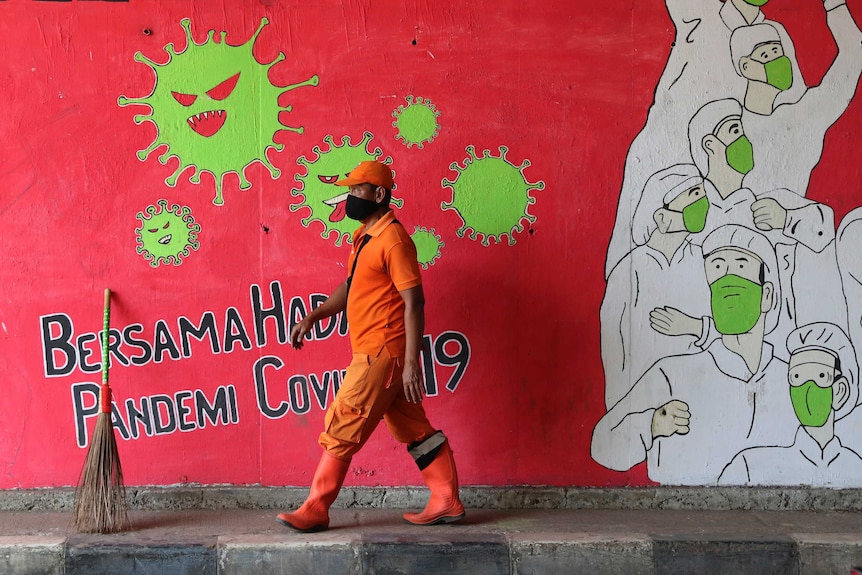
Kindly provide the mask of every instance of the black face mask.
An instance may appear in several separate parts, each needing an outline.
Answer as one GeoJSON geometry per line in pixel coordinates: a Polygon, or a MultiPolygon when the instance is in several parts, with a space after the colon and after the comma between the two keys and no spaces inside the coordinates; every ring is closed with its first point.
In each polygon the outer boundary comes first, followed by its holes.
{"type": "Polygon", "coordinates": [[[382,205],[373,201],[364,199],[353,195],[348,195],[346,202],[346,214],[349,218],[360,221],[366,219],[379,209],[382,205]]]}

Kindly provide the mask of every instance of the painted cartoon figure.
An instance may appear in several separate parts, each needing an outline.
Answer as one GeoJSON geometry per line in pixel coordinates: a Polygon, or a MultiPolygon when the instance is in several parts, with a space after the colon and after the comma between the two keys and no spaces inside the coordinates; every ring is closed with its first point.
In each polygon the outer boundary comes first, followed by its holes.
{"type": "Polygon", "coordinates": [[[789,393],[795,414],[800,424],[792,445],[755,447],[743,450],[724,468],[718,483],[729,485],[806,485],[836,487],[856,486],[862,473],[862,459],[857,452],[844,446],[835,433],[835,422],[849,414],[856,406],[859,393],[857,360],[854,348],[844,332],[836,326],[826,323],[815,323],[798,328],[791,333],[787,342],[790,358],[788,373],[789,393]]]}
{"type": "Polygon", "coordinates": [[[641,377],[631,391],[609,410],[594,428],[591,448],[593,459],[608,468],[623,471],[646,459],[649,478],[663,484],[699,485],[715,482],[727,461],[744,448],[759,445],[790,443],[797,426],[785,383],[787,364],[773,355],[773,347],[763,338],[778,322],[780,294],[774,250],[768,240],[757,232],[741,226],[727,225],[714,231],[703,242],[705,278],[710,290],[710,306],[715,325],[721,336],[700,353],[670,357],[659,360],[641,377]]]}
{"type": "Polygon", "coordinates": [[[693,286],[691,280],[702,273],[703,255],[700,246],[690,242],[691,235],[702,230],[708,218],[709,204],[705,194],[703,178],[694,165],[684,164],[670,167],[656,174],[648,181],[635,212],[633,231],[636,248],[617,265],[610,275],[601,308],[602,355],[605,377],[605,398],[608,409],[617,403],[654,362],[664,357],[699,351],[694,345],[694,337],[657,336],[650,330],[649,313],[656,307],[670,302],[699,316],[709,313],[709,291],[699,282],[693,286]]]}
{"type": "Polygon", "coordinates": [[[746,185],[757,195],[776,188],[786,188],[805,197],[811,172],[820,160],[827,130],[839,119],[853,99],[862,70],[862,34],[843,0],[825,0],[826,21],[839,51],[819,86],[805,89],[801,97],[792,100],[780,99],[785,91],[794,89],[796,81],[791,72],[793,66],[788,45],[773,25],[762,24],[736,29],[731,38],[731,57],[737,71],[747,82],[743,119],[745,131],[754,146],[754,168],[746,177],[746,185]]]}

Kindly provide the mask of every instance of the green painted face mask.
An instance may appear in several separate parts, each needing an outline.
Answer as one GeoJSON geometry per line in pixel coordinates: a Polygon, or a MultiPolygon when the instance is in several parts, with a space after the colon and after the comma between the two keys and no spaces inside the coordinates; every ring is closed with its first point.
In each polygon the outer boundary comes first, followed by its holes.
{"type": "Polygon", "coordinates": [[[705,196],[687,206],[683,210],[683,219],[686,230],[693,233],[700,233],[705,227],[706,219],[709,208],[709,202],[705,196]]]}
{"type": "Polygon", "coordinates": [[[791,399],[794,410],[801,424],[808,427],[820,427],[825,424],[832,410],[833,394],[832,387],[824,388],[818,387],[814,381],[810,380],[798,387],[790,386],[791,399]]]}
{"type": "Polygon", "coordinates": [[[736,335],[745,333],[752,329],[760,317],[763,288],[758,284],[749,280],[733,274],[727,274],[714,282],[710,285],[711,295],[711,308],[714,321],[718,332],[727,335],[736,335]]]}
{"type": "Polygon", "coordinates": [[[729,166],[741,174],[747,174],[754,168],[753,149],[751,143],[745,135],[743,135],[726,147],[726,159],[729,166]]]}
{"type": "Polygon", "coordinates": [[[761,7],[767,4],[769,0],[744,0],[745,3],[750,5],[755,6],[761,7]]]}
{"type": "Polygon", "coordinates": [[[793,81],[793,74],[792,65],[790,60],[787,56],[782,56],[764,64],[767,79],[767,83],[782,91],[789,89],[792,85],[793,81]]]}

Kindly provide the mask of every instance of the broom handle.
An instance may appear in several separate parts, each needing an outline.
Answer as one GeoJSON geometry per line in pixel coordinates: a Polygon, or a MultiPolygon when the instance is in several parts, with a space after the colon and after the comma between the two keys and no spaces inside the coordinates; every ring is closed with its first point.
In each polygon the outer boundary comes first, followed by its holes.
{"type": "Polygon", "coordinates": [[[104,311],[102,341],[102,384],[100,392],[100,413],[111,413],[111,393],[108,376],[109,368],[110,314],[110,305],[111,293],[110,289],[106,288],[104,294],[104,311]]]}

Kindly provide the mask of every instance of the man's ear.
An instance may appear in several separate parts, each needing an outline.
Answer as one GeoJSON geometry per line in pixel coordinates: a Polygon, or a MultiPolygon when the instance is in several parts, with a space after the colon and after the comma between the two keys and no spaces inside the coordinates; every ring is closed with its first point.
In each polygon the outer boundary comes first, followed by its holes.
{"type": "Polygon", "coordinates": [[[837,379],[833,383],[832,387],[833,391],[833,399],[832,406],[834,411],[839,411],[847,401],[849,398],[849,383],[846,377],[842,375],[837,379]]]}
{"type": "Polygon", "coordinates": [[[386,190],[385,188],[381,186],[377,186],[375,189],[375,202],[378,203],[382,203],[382,202],[386,195],[386,190]]]}
{"type": "Polygon", "coordinates": [[[720,140],[712,134],[708,134],[703,137],[701,144],[704,151],[711,157],[715,156],[718,152],[721,144],[720,140]]]}
{"type": "Polygon", "coordinates": [[[774,287],[772,283],[767,281],[763,284],[762,289],[763,287],[761,306],[761,312],[769,312],[772,308],[774,297],[774,287]]]}
{"type": "Polygon", "coordinates": [[[658,228],[661,233],[667,233],[670,227],[672,222],[671,215],[668,210],[664,208],[660,208],[654,212],[653,218],[658,228]]]}
{"type": "Polygon", "coordinates": [[[766,73],[764,64],[749,57],[741,57],[739,66],[741,75],[746,79],[755,81],[766,82],[766,73]]]}

